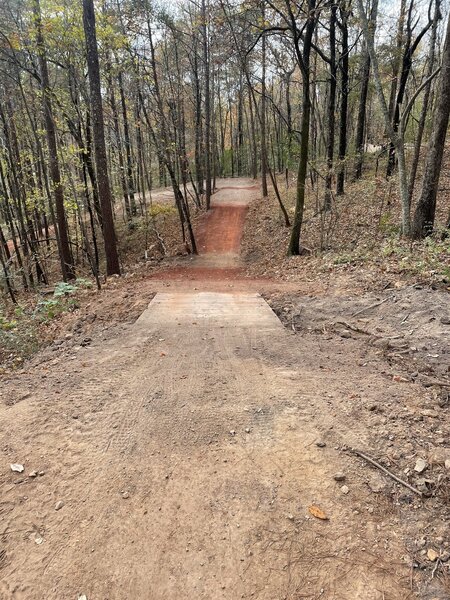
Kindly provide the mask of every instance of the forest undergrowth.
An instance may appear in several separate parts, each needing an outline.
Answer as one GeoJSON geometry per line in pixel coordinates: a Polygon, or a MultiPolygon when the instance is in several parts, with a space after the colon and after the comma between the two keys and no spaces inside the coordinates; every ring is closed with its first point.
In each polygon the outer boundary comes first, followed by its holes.
{"type": "MultiPolygon", "coordinates": [[[[437,226],[434,234],[419,242],[402,238],[400,234],[399,217],[401,210],[395,178],[386,179],[382,174],[375,174],[375,158],[371,169],[364,178],[348,185],[345,196],[333,197],[331,211],[321,211],[320,185],[314,190],[309,188],[303,228],[303,242],[306,254],[299,256],[287,256],[284,250],[289,236],[289,228],[283,226],[283,219],[273,191],[271,195],[272,202],[257,201],[252,205],[247,219],[242,251],[249,275],[280,278],[289,281],[309,281],[323,291],[325,286],[338,287],[353,293],[362,293],[368,290],[381,289],[394,285],[400,286],[420,282],[434,287],[445,288],[450,286],[450,237],[445,226],[450,205],[449,147],[440,183],[440,201],[437,212],[437,226]]],[[[289,213],[293,213],[295,198],[295,179],[287,181],[283,178],[279,183],[284,203],[289,213]]]]}

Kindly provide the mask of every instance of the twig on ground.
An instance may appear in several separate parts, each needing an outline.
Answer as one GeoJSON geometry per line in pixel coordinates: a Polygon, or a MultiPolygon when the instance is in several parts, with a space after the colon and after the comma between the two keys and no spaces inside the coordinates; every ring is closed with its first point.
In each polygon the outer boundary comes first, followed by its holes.
{"type": "Polygon", "coordinates": [[[297,331],[295,327],[294,320],[294,316],[292,316],[291,323],[291,327],[295,335],[296,333],[297,335],[297,331]]]}
{"type": "Polygon", "coordinates": [[[441,380],[437,380],[429,378],[427,378],[426,381],[423,382],[423,384],[428,386],[435,385],[443,387],[449,387],[450,389],[450,382],[443,381],[441,380]]]}
{"type": "Polygon", "coordinates": [[[409,489],[413,492],[421,497],[423,496],[422,492],[413,486],[398,477],[379,463],[364,453],[357,450],[353,448],[353,452],[358,456],[364,459],[374,466],[382,471],[397,482],[401,484],[409,489]]]}
{"type": "Polygon", "coordinates": [[[392,296],[388,296],[388,297],[371,305],[367,307],[365,307],[352,314],[353,317],[358,315],[364,312],[381,305],[391,299],[392,299],[392,296]]]}
{"type": "Polygon", "coordinates": [[[440,558],[437,558],[436,562],[431,575],[431,579],[433,579],[436,572],[441,562],[440,558]]]}
{"type": "Polygon", "coordinates": [[[297,335],[297,330],[295,326],[294,319],[296,317],[300,317],[301,313],[302,313],[303,307],[301,307],[299,312],[298,315],[292,315],[291,323],[291,327],[295,335],[296,333],[297,335]]]}
{"type": "Polygon", "coordinates": [[[370,336],[374,335],[372,333],[366,330],[360,328],[349,323],[345,321],[336,321],[336,324],[340,324],[343,325],[349,329],[356,332],[370,336]]]}

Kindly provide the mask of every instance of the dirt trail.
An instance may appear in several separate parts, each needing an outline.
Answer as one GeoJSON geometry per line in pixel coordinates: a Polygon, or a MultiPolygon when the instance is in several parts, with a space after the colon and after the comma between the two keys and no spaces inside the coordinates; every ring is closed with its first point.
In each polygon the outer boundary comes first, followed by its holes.
{"type": "MultiPolygon", "coordinates": [[[[340,394],[380,383],[373,374],[351,384],[346,358],[324,354],[318,342],[291,336],[252,286],[249,291],[224,291],[222,283],[218,290],[171,289],[157,294],[146,311],[118,337],[64,350],[50,362],[33,367],[22,377],[32,385],[29,394],[13,405],[2,404],[0,442],[4,455],[1,482],[2,542],[0,556],[0,598],[23,600],[71,600],[84,594],[90,600],[297,599],[372,600],[413,598],[410,567],[396,514],[383,496],[375,497],[355,472],[355,460],[339,450],[339,443],[361,443],[363,434],[335,412],[332,400],[340,394]],[[330,517],[325,522],[314,518],[308,510],[316,504],[330,517]],[[11,461],[25,464],[25,473],[13,473],[6,468],[11,461]],[[336,471],[344,471],[346,482],[335,482],[336,471]],[[325,435],[327,444],[316,445],[325,435]]],[[[207,255],[196,260],[194,268],[231,268],[239,268],[237,253],[246,202],[256,193],[251,182],[239,182],[249,189],[222,190],[214,202],[239,202],[239,207],[216,206],[200,238],[207,255]]]]}

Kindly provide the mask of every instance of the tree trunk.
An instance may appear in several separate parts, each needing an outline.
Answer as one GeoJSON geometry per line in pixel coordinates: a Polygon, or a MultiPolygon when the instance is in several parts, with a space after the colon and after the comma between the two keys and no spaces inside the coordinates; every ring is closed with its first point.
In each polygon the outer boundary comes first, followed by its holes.
{"type": "MultiPolygon", "coordinates": [[[[262,37],[262,74],[261,97],[261,168],[262,190],[262,195],[265,199],[268,195],[267,180],[267,152],[266,129],[266,124],[267,120],[266,115],[266,44],[267,42],[266,37],[263,32],[262,37]]],[[[265,19],[264,1],[263,4],[262,18],[264,23],[265,19]]]]}
{"type": "Polygon", "coordinates": [[[208,41],[208,31],[206,5],[206,1],[202,0],[201,6],[202,18],[203,46],[203,56],[205,79],[205,175],[206,179],[205,186],[205,199],[206,209],[209,210],[211,201],[211,114],[211,109],[210,102],[211,98],[210,79],[210,67],[208,41]]]}
{"type": "Polygon", "coordinates": [[[129,128],[128,114],[125,96],[123,86],[123,77],[121,72],[119,72],[118,79],[123,121],[124,131],[124,138],[127,166],[127,181],[131,213],[133,217],[137,215],[134,187],[132,157],[131,150],[131,142],[129,128]]]}
{"type": "Polygon", "coordinates": [[[329,92],[327,111],[327,127],[328,131],[326,152],[327,158],[327,171],[325,181],[325,189],[324,210],[329,211],[332,205],[332,194],[331,190],[332,184],[335,135],[336,82],[337,71],[336,66],[336,38],[335,34],[336,26],[336,21],[337,7],[334,3],[331,7],[329,26],[330,67],[329,92]]]}
{"type": "MultiPolygon", "coordinates": [[[[432,85],[430,84],[426,88],[423,100],[422,108],[420,116],[414,150],[414,154],[410,170],[409,183],[409,194],[410,204],[412,202],[417,171],[418,167],[423,136],[428,111],[432,85]]],[[[436,43],[438,22],[442,17],[440,9],[441,0],[435,0],[435,10],[433,19],[433,23],[430,40],[430,46],[428,58],[428,65],[425,78],[432,76],[435,61],[436,43]]]]}
{"type": "Polygon", "coordinates": [[[438,90],[431,135],[429,141],[421,192],[414,216],[413,229],[414,238],[422,238],[432,233],[434,227],[437,193],[450,113],[450,17],[448,22],[438,86],[438,90]]]}
{"type": "Polygon", "coordinates": [[[64,203],[64,194],[62,186],[59,163],[57,148],[56,132],[52,109],[51,93],[45,47],[42,28],[40,5],[39,0],[34,0],[34,11],[36,30],[36,40],[38,48],[44,114],[47,142],[49,154],[49,162],[50,174],[52,181],[58,227],[58,233],[60,242],[59,246],[62,276],[65,281],[75,278],[75,272],[71,254],[66,219],[64,203]]]}
{"type": "Polygon", "coordinates": [[[366,41],[373,69],[373,76],[376,91],[389,137],[397,152],[399,167],[399,190],[402,208],[402,232],[404,236],[410,236],[411,232],[410,206],[408,192],[408,183],[404,147],[404,142],[402,133],[395,130],[389,116],[389,112],[383,90],[378,64],[378,59],[375,49],[373,28],[371,28],[364,9],[363,0],[357,0],[358,10],[363,33],[366,41]]]}
{"type": "MultiPolygon", "coordinates": [[[[117,143],[117,150],[119,165],[119,178],[122,190],[124,201],[126,218],[130,226],[132,217],[130,204],[129,193],[125,172],[125,167],[122,146],[121,134],[114,89],[111,75],[108,78],[109,92],[110,92],[109,96],[113,123],[113,127],[117,143]]],[[[108,72],[112,68],[108,65],[108,72]]]]}
{"type": "Polygon", "coordinates": [[[348,104],[349,84],[349,58],[348,35],[348,21],[349,11],[347,6],[343,3],[340,9],[341,21],[340,26],[342,34],[342,54],[340,63],[341,71],[341,103],[339,127],[339,151],[338,155],[339,163],[337,178],[336,192],[338,196],[344,194],[345,170],[345,161],[347,150],[348,104]]]}
{"type": "MultiPolygon", "coordinates": [[[[364,149],[365,126],[366,120],[366,108],[369,85],[370,65],[370,55],[367,48],[367,43],[363,42],[363,56],[360,74],[361,85],[359,98],[355,139],[355,145],[356,157],[355,161],[353,179],[356,180],[361,178],[362,172],[364,149]]],[[[369,24],[371,29],[375,34],[378,8],[378,0],[373,0],[369,24]]]]}
{"type": "Polygon", "coordinates": [[[392,123],[395,107],[395,101],[397,92],[398,80],[401,62],[401,56],[403,44],[404,29],[406,12],[406,0],[401,0],[400,4],[398,24],[397,25],[396,46],[392,64],[392,75],[390,92],[389,103],[389,116],[392,123]]]}
{"type": "Polygon", "coordinates": [[[83,21],[86,45],[92,117],[93,139],[94,143],[99,197],[101,207],[103,232],[105,251],[107,275],[120,274],[120,268],[112,209],[112,197],[108,172],[107,158],[104,131],[104,124],[100,80],[99,64],[95,22],[94,4],[92,0],[83,0],[83,21]]]}
{"type": "Polygon", "coordinates": [[[302,74],[302,106],[300,156],[298,168],[295,212],[288,250],[288,255],[297,255],[301,254],[300,240],[305,200],[307,170],[311,104],[309,85],[310,87],[310,57],[312,38],[318,17],[315,13],[315,0],[308,0],[308,9],[309,9],[303,41],[303,56],[298,46],[299,40],[297,26],[295,22],[291,23],[294,30],[294,39],[296,43],[296,54],[302,74]]]}
{"type": "MultiPolygon", "coordinates": [[[[410,7],[408,13],[406,32],[406,40],[401,62],[401,67],[398,79],[397,92],[392,120],[392,125],[395,132],[399,131],[398,130],[401,118],[401,108],[403,104],[408,80],[412,67],[412,62],[413,56],[421,40],[433,22],[429,20],[417,36],[413,42],[412,38],[413,30],[412,18],[413,0],[411,0],[410,7]]],[[[387,177],[391,176],[395,170],[396,152],[395,144],[391,141],[389,148],[388,160],[386,174],[387,177]]]]}

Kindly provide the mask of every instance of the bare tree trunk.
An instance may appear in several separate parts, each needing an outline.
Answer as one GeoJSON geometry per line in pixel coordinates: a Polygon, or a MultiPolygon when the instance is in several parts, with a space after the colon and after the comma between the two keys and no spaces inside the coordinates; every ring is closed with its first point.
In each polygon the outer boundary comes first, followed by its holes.
{"type": "MultiPolygon", "coordinates": [[[[432,86],[430,85],[426,88],[424,96],[421,113],[418,125],[418,129],[415,143],[414,154],[410,170],[409,183],[409,195],[410,201],[412,204],[413,195],[422,142],[428,110],[432,86]]],[[[435,54],[438,22],[442,17],[440,9],[441,0],[435,0],[435,10],[433,20],[432,32],[431,32],[427,71],[425,77],[431,77],[435,61],[435,54]]]]}
{"type": "MultiPolygon", "coordinates": [[[[364,41],[363,50],[363,58],[359,78],[361,81],[356,128],[355,141],[355,146],[356,156],[354,168],[353,179],[356,180],[361,178],[362,172],[364,149],[365,126],[366,120],[366,108],[369,85],[370,65],[370,55],[367,49],[367,43],[364,41]]],[[[378,0],[373,0],[371,9],[369,22],[371,30],[375,35],[378,7],[378,0]]]]}
{"type": "Polygon", "coordinates": [[[256,131],[255,124],[254,111],[253,109],[252,92],[249,80],[247,84],[249,89],[249,102],[250,124],[250,129],[252,145],[251,158],[251,167],[252,177],[255,181],[257,178],[257,158],[256,160],[257,152],[256,131]]]}
{"type": "Polygon", "coordinates": [[[414,238],[422,238],[432,233],[434,227],[437,193],[443,156],[450,113],[450,17],[448,21],[444,49],[442,59],[441,72],[439,77],[437,97],[431,135],[429,141],[421,192],[414,216],[413,231],[414,238]]]}
{"type": "Polygon", "coordinates": [[[132,216],[137,216],[134,188],[132,156],[131,153],[131,142],[129,129],[128,114],[125,96],[123,86],[123,77],[120,71],[118,75],[119,90],[122,112],[124,131],[124,137],[127,166],[127,181],[130,204],[130,208],[132,216]]]}
{"type": "Polygon", "coordinates": [[[298,168],[295,212],[288,250],[288,255],[301,255],[300,239],[303,217],[305,200],[308,157],[311,104],[310,93],[310,56],[312,44],[312,39],[318,16],[315,12],[316,4],[315,0],[308,0],[308,12],[306,25],[303,40],[303,54],[299,48],[299,39],[297,25],[292,15],[292,25],[297,58],[302,74],[302,107],[301,130],[300,156],[298,168]]]}
{"type": "Polygon", "coordinates": [[[342,34],[342,53],[340,62],[341,76],[341,102],[339,128],[339,155],[338,153],[339,165],[337,179],[336,192],[338,196],[344,194],[345,170],[345,161],[347,150],[348,104],[349,84],[349,57],[348,34],[348,22],[349,10],[344,1],[340,9],[341,20],[340,27],[342,34]]]}
{"type": "Polygon", "coordinates": [[[208,41],[208,29],[207,20],[206,1],[202,0],[201,6],[202,16],[203,48],[203,56],[205,79],[205,175],[206,179],[205,186],[205,199],[206,209],[210,210],[211,196],[212,191],[211,186],[211,109],[210,102],[211,98],[210,79],[210,67],[208,41]]]}
{"type": "Polygon", "coordinates": [[[45,124],[48,149],[49,151],[50,175],[52,179],[58,227],[60,259],[62,276],[65,281],[75,278],[75,271],[71,254],[68,235],[64,202],[64,194],[62,186],[58,156],[55,125],[53,117],[50,85],[44,39],[42,31],[41,13],[39,0],[34,0],[34,12],[36,28],[37,44],[38,48],[45,124]]]}
{"type": "MultiPolygon", "coordinates": [[[[412,37],[414,26],[412,22],[413,17],[412,12],[414,5],[414,0],[411,0],[410,6],[408,13],[406,32],[406,40],[401,63],[401,68],[399,74],[395,103],[392,120],[392,125],[395,132],[399,131],[398,130],[401,118],[401,108],[403,104],[408,80],[412,67],[412,58],[421,40],[432,24],[430,19],[417,36],[413,42],[412,37]]],[[[395,169],[395,144],[391,141],[389,149],[387,168],[386,175],[388,177],[392,175],[395,169]]]]}
{"type": "Polygon", "coordinates": [[[110,94],[110,102],[112,114],[113,126],[114,131],[117,142],[117,149],[119,165],[119,179],[121,184],[124,201],[126,218],[130,225],[132,216],[131,212],[127,182],[125,175],[125,167],[121,139],[120,128],[117,109],[113,84],[111,76],[108,77],[108,82],[110,94]]]}
{"type": "Polygon", "coordinates": [[[392,66],[392,75],[390,92],[389,103],[389,116],[392,123],[395,107],[395,103],[397,92],[399,72],[400,70],[402,49],[404,41],[403,37],[404,35],[404,30],[406,11],[406,0],[400,0],[399,15],[397,26],[396,44],[394,58],[392,66]]]}
{"type": "Polygon", "coordinates": [[[411,227],[410,208],[407,177],[403,137],[401,131],[395,131],[391,122],[388,108],[384,94],[380,75],[377,56],[375,51],[373,29],[370,25],[364,9],[363,0],[357,0],[358,10],[363,33],[366,41],[372,65],[374,82],[377,94],[381,107],[387,133],[397,152],[399,167],[399,187],[402,210],[402,232],[404,236],[410,236],[411,232],[411,227]]]}
{"type": "Polygon", "coordinates": [[[331,198],[332,194],[331,190],[332,184],[335,135],[336,82],[337,71],[336,66],[336,34],[335,36],[337,7],[334,3],[331,7],[329,26],[330,65],[329,93],[327,111],[327,126],[328,132],[326,145],[327,165],[327,171],[325,181],[325,189],[324,210],[329,211],[332,205],[331,198]]]}
{"type": "MultiPolygon", "coordinates": [[[[261,107],[261,168],[262,190],[262,195],[265,199],[268,195],[267,180],[267,151],[266,128],[267,117],[266,116],[266,46],[267,42],[266,37],[263,32],[262,37],[262,66],[261,107]]],[[[264,23],[265,19],[264,1],[263,3],[262,18],[264,23]]]]}
{"type": "Polygon", "coordinates": [[[107,275],[120,274],[120,268],[112,209],[112,197],[108,172],[107,158],[104,131],[103,108],[101,94],[99,65],[94,8],[93,0],[83,0],[83,21],[85,36],[89,79],[93,134],[97,172],[98,190],[102,216],[102,223],[106,262],[107,275]]]}

